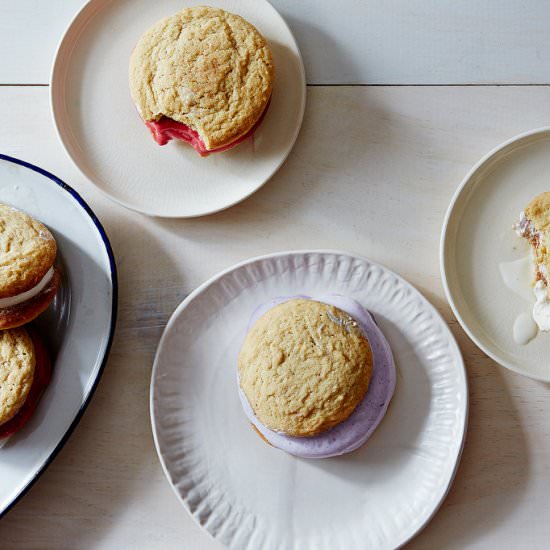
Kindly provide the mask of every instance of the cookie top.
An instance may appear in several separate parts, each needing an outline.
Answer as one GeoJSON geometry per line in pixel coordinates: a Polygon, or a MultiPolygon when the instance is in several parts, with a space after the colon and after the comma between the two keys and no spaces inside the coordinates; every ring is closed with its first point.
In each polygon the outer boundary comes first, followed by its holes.
{"type": "Polygon", "coordinates": [[[42,224],[25,213],[10,206],[0,203],[0,298],[12,297],[31,289],[39,283],[53,264],[56,256],[57,245],[50,231],[42,224]]]}
{"type": "Polygon", "coordinates": [[[0,426],[15,416],[24,403],[30,390],[33,380],[36,361],[34,347],[31,339],[25,329],[19,328],[0,331],[0,426]]]}
{"type": "Polygon", "coordinates": [[[546,280],[550,271],[550,192],[544,192],[533,199],[527,206],[524,211],[525,216],[531,223],[531,228],[525,236],[530,240],[532,246],[534,247],[535,261],[537,267],[536,272],[536,280],[543,276],[546,280]]]}
{"type": "Polygon", "coordinates": [[[373,367],[371,347],[355,320],[343,311],[333,306],[307,299],[293,299],[276,306],[263,315],[253,326],[248,333],[239,355],[238,366],[240,385],[257,418],[268,428],[298,437],[311,436],[331,428],[346,419],[363,399],[368,389],[373,367]]]}
{"type": "Polygon", "coordinates": [[[525,209],[525,216],[532,221],[537,231],[544,232],[550,230],[550,192],[544,192],[536,197],[529,203],[525,209]]]}
{"type": "Polygon", "coordinates": [[[249,131],[261,116],[267,105],[271,95],[274,70],[271,52],[265,40],[255,27],[241,17],[216,8],[206,7],[192,7],[159,21],[141,37],[130,58],[129,78],[131,94],[143,121],[155,121],[165,116],[182,123],[198,132],[207,149],[211,150],[231,143],[249,131]]]}

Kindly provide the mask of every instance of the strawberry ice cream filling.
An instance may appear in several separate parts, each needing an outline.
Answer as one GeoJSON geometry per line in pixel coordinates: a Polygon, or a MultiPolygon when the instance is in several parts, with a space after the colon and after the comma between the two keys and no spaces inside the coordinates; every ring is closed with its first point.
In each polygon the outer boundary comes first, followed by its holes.
{"type": "Polygon", "coordinates": [[[179,139],[189,144],[202,156],[206,156],[211,153],[226,151],[252,136],[262,121],[268,109],[270,100],[262,114],[250,130],[229,144],[213,149],[208,149],[198,133],[187,125],[165,116],[156,121],[145,121],[146,126],[148,127],[155,141],[161,146],[165,145],[173,139],[179,139]]]}

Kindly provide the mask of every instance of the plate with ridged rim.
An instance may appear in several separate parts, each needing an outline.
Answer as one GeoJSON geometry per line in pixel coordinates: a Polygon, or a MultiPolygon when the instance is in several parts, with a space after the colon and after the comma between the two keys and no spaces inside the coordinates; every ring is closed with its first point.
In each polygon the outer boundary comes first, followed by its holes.
{"type": "Polygon", "coordinates": [[[129,56],[142,34],[156,22],[187,7],[205,4],[200,0],[89,0],[69,25],[57,49],[50,79],[50,106],[58,136],[68,155],[80,171],[108,197],[129,208],[150,215],[162,217],[196,217],[223,210],[247,198],[271,178],[288,156],[298,135],[304,114],[306,95],[305,71],[297,44],[285,21],[267,0],[209,0],[207,4],[242,16],[256,26],[268,41],[274,56],[275,80],[270,104],[262,122],[252,137],[228,151],[201,158],[190,145],[176,140],[162,147],[156,144],[139,116],[130,96],[128,80],[129,56]]]}
{"type": "Polygon", "coordinates": [[[156,448],[167,479],[184,507],[209,534],[231,549],[295,550],[397,548],[413,537],[429,521],[447,494],[460,458],[467,424],[468,396],[466,375],[460,351],[449,329],[434,307],[411,285],[390,270],[367,259],[335,251],[299,251],[274,254],[245,261],[213,277],[189,295],[175,310],[160,340],[153,367],[150,396],[151,421],[156,448]],[[305,294],[310,296],[338,293],[355,299],[372,312],[390,344],[396,360],[398,387],[385,417],[370,440],[356,452],[337,458],[311,460],[295,458],[267,445],[253,432],[241,408],[237,391],[236,360],[251,315],[258,306],[276,297],[305,294]]]}

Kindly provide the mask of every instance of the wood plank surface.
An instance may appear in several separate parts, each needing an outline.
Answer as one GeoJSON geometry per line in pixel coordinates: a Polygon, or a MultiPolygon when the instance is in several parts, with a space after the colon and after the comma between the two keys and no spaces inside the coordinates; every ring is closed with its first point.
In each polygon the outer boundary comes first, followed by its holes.
{"type": "Polygon", "coordinates": [[[109,363],[91,405],[66,446],[25,498],[0,522],[0,548],[180,548],[217,550],[221,547],[198,528],[178,502],[162,473],[153,445],[149,420],[148,397],[152,360],[162,330],[173,308],[196,286],[220,270],[252,256],[292,248],[335,248],[366,255],[403,275],[429,298],[449,323],[464,354],[470,382],[470,424],[463,459],[450,494],[438,514],[410,548],[543,548],[550,534],[548,495],[550,491],[550,386],[508,372],[484,356],[464,335],[445,301],[439,276],[438,249],[440,227],[450,198],[466,171],[490,148],[520,132],[550,123],[550,88],[541,87],[310,87],[304,126],[296,146],[285,165],[264,188],[244,202],[224,212],[198,220],[158,220],[130,212],[103,197],[76,172],[56,139],[49,112],[47,87],[0,87],[0,150],[47,168],[80,191],[106,226],[117,258],[121,286],[119,323],[109,363]]]}
{"type": "MultiPolygon", "coordinates": [[[[547,54],[550,49],[550,9],[546,0],[464,0],[457,2],[446,0],[341,0],[337,3],[312,0],[272,0],[273,4],[287,20],[297,39],[303,55],[309,84],[496,84],[550,84],[550,65],[547,54]]],[[[0,0],[0,84],[27,84],[47,83],[55,50],[65,28],[83,4],[85,0],[0,0]]]]}

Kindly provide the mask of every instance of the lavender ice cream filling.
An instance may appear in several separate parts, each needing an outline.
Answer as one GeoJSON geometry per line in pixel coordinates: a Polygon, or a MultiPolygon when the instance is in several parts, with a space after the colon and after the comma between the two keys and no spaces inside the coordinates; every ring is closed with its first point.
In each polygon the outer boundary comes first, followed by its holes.
{"type": "Polygon", "coordinates": [[[386,339],[369,312],[354,300],[340,295],[331,294],[316,298],[305,296],[296,296],[276,299],[258,308],[254,313],[250,322],[250,326],[272,307],[289,300],[297,298],[312,299],[334,306],[346,312],[357,322],[370,344],[373,355],[373,372],[366,395],[351,415],[343,422],[321,434],[310,437],[294,437],[269,429],[257,419],[243,391],[239,388],[239,396],[246,415],[250,421],[257,429],[273,446],[293,455],[304,458],[326,458],[340,455],[354,451],[367,441],[383,418],[393,395],[396,383],[396,370],[391,350],[386,339]]]}

